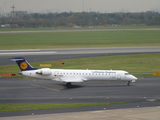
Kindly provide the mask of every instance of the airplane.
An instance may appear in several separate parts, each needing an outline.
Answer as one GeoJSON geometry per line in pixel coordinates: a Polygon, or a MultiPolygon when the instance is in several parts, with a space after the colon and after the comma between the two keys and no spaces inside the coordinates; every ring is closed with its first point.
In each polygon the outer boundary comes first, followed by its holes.
{"type": "Polygon", "coordinates": [[[129,86],[131,81],[132,82],[136,82],[134,81],[138,79],[136,77],[130,74],[126,71],[120,70],[87,70],[89,69],[84,70],[68,69],[59,69],[41,68],[42,69],[35,68],[30,65],[25,58],[21,57],[14,57],[16,58],[12,58],[11,61],[15,61],[18,65],[21,71],[22,72],[18,72],[22,75],[31,77],[36,78],[50,80],[52,80],[60,82],[66,83],[66,86],[71,87],[72,85],[72,83],[80,82],[93,81],[127,81],[127,85],[129,86]]]}

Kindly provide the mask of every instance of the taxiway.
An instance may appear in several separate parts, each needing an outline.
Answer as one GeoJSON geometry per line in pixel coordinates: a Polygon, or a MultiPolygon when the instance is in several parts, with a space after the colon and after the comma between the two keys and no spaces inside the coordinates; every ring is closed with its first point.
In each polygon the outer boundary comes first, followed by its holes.
{"type": "Polygon", "coordinates": [[[43,33],[48,32],[46,33],[51,32],[81,32],[96,31],[132,31],[136,30],[134,31],[141,30],[147,30],[145,31],[150,30],[160,30],[160,28],[152,28],[142,29],[144,28],[140,29],[135,29],[137,28],[133,29],[83,29],[79,30],[81,29],[66,30],[45,30],[31,31],[24,31],[26,30],[22,31],[24,30],[20,31],[0,31],[0,34],[13,33],[43,33]]]}
{"type": "Polygon", "coordinates": [[[128,102],[125,104],[113,105],[103,106],[83,107],[77,108],[73,108],[45,110],[28,111],[14,112],[1,112],[0,117],[5,116],[29,115],[33,112],[36,114],[62,113],[67,112],[84,111],[88,111],[101,110],[104,108],[111,109],[130,108],[143,107],[158,106],[160,98],[159,94],[160,88],[160,77],[139,78],[136,82],[131,84],[131,86],[127,86],[125,82],[121,82],[97,81],[93,82],[75,83],[72,88],[66,88],[65,84],[47,80],[32,79],[28,78],[15,77],[11,78],[0,78],[0,104],[7,104],[30,103],[67,103],[102,102],[128,102]]]}

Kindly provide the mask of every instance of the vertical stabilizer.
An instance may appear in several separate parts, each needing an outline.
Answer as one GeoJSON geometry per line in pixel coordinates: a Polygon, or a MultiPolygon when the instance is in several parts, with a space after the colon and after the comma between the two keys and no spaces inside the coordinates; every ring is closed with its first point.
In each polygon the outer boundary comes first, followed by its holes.
{"type": "Polygon", "coordinates": [[[11,61],[15,61],[21,70],[22,71],[32,70],[36,70],[38,69],[33,67],[27,62],[28,61],[24,59],[26,58],[20,57],[14,57],[16,58],[12,58],[11,61]]]}

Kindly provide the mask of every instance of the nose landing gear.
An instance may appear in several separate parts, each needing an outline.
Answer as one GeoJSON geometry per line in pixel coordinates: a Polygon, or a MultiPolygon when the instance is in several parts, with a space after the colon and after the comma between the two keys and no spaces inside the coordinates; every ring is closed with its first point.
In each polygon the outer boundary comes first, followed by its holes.
{"type": "Polygon", "coordinates": [[[132,81],[128,81],[127,84],[127,86],[130,86],[130,82],[132,81]]]}

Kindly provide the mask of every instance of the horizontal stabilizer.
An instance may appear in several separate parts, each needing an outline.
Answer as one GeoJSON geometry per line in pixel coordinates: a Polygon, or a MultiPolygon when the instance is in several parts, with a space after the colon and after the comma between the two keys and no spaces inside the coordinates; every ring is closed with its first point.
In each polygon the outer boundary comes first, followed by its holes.
{"type": "Polygon", "coordinates": [[[26,60],[22,57],[16,57],[9,60],[13,61],[19,61],[26,60]]]}

